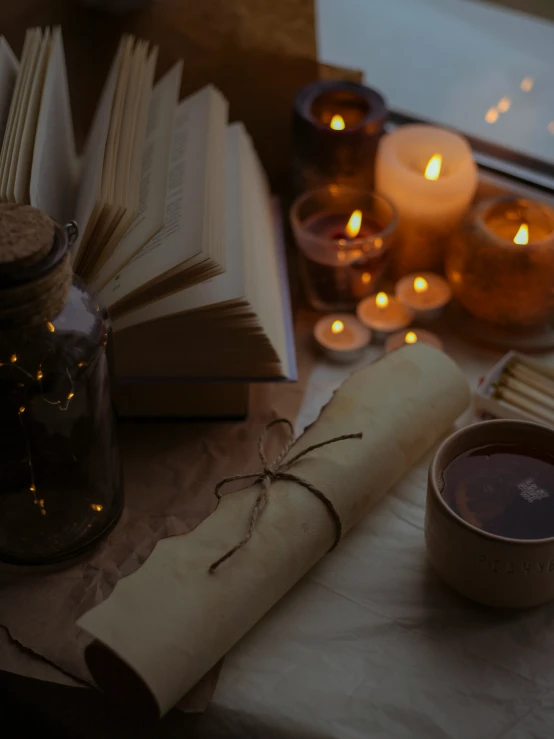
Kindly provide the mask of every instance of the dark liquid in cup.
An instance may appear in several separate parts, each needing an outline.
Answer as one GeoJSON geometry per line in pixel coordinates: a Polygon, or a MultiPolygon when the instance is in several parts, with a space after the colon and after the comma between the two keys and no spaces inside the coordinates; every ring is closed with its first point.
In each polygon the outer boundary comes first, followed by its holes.
{"type": "Polygon", "coordinates": [[[554,454],[542,449],[520,444],[504,443],[476,448],[454,459],[446,468],[443,474],[443,497],[451,509],[467,522],[487,532],[510,538],[521,539],[540,539],[554,536],[554,454]]]}

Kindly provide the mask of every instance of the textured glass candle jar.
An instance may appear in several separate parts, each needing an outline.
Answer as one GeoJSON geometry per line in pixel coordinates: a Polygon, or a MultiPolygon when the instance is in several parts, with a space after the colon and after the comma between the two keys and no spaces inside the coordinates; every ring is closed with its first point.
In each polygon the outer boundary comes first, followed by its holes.
{"type": "Polygon", "coordinates": [[[386,103],[380,93],[356,82],[331,80],[314,82],[300,90],[295,99],[293,115],[293,155],[294,189],[297,194],[330,183],[338,183],[373,190],[375,158],[379,139],[382,133],[387,114],[386,103]]]}
{"type": "Polygon", "coordinates": [[[122,509],[123,498],[122,475],[110,394],[106,348],[110,332],[109,315],[78,277],[72,277],[68,259],[68,236],[65,229],[55,225],[53,245],[38,259],[0,265],[0,441],[0,559],[9,563],[35,565],[59,562],[78,555],[93,545],[113,527],[122,509]]]}
{"type": "Polygon", "coordinates": [[[338,185],[330,185],[309,192],[298,198],[291,208],[290,217],[300,256],[300,271],[306,295],[311,306],[320,311],[353,310],[359,301],[376,290],[386,267],[390,248],[393,241],[397,221],[395,209],[387,199],[374,193],[338,185]],[[348,226],[357,211],[360,231],[352,237],[348,237],[348,226]]]}
{"type": "Polygon", "coordinates": [[[471,211],[448,249],[446,261],[446,272],[455,297],[468,312],[477,319],[508,328],[535,327],[550,323],[554,317],[554,211],[539,202],[509,197],[502,197],[481,204],[471,211]]]}

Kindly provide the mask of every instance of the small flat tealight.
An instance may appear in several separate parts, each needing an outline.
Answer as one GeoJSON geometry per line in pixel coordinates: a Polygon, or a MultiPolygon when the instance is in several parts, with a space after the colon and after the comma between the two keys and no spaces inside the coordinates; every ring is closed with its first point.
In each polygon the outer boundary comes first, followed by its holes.
{"type": "Polygon", "coordinates": [[[442,494],[447,505],[466,522],[486,532],[507,538],[523,540],[537,540],[554,536],[554,453],[520,443],[497,443],[473,449],[453,459],[444,470],[442,494]]]}

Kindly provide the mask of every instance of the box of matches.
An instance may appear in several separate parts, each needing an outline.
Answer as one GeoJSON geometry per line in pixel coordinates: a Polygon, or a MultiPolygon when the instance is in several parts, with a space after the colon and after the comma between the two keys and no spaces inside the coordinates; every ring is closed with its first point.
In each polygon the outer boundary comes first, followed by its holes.
{"type": "Polygon", "coordinates": [[[510,351],[498,362],[481,382],[474,395],[475,412],[478,417],[506,418],[531,421],[554,427],[554,367],[545,362],[536,360],[514,351],[510,351]]]}

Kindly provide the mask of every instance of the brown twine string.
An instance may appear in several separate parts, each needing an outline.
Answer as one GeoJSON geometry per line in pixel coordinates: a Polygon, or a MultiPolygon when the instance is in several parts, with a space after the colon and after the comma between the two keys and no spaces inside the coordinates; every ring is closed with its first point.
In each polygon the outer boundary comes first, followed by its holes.
{"type": "Polygon", "coordinates": [[[362,439],[363,433],[357,433],[338,436],[310,446],[283,463],[284,459],[296,441],[292,424],[286,418],[280,418],[269,423],[262,432],[258,441],[258,453],[264,469],[259,472],[241,474],[227,477],[220,481],[215,488],[215,494],[219,501],[222,496],[220,492],[221,488],[228,483],[240,480],[253,479],[255,484],[260,484],[261,488],[251,512],[247,532],[243,539],[212,564],[209,568],[209,573],[213,575],[219,566],[247,544],[251,538],[258,519],[268,502],[270,485],[279,480],[285,480],[299,484],[310,492],[322,502],[331,516],[335,526],[335,540],[329,551],[333,550],[341,540],[342,532],[342,522],[339,515],[332,502],[322,491],[300,476],[288,472],[289,468],[297,462],[300,458],[317,449],[340,441],[352,439],[362,439]],[[273,462],[268,462],[264,450],[264,441],[270,429],[279,424],[285,424],[289,431],[289,437],[282,450],[273,462]]]}

